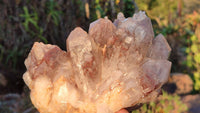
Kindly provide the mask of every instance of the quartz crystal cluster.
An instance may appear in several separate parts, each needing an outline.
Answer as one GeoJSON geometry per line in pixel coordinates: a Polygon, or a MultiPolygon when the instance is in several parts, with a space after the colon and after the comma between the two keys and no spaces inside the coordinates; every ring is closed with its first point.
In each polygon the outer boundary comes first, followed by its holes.
{"type": "Polygon", "coordinates": [[[162,85],[167,81],[170,72],[171,64],[167,59],[171,50],[165,38],[160,34],[154,38],[154,34],[151,21],[145,14],[145,12],[140,12],[133,15],[133,17],[125,18],[123,14],[119,13],[113,24],[109,19],[99,19],[90,24],[89,33],[78,27],[73,30],[67,39],[67,52],[62,50],[58,46],[36,42],[35,42],[25,62],[27,70],[23,76],[25,82],[31,90],[30,96],[33,104],[41,113],[113,113],[123,108],[133,106],[139,103],[144,103],[156,98],[162,85]]]}

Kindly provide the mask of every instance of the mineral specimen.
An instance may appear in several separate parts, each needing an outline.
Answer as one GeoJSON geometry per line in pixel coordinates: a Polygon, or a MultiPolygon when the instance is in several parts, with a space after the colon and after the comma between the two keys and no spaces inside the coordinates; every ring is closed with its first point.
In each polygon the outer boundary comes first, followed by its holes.
{"type": "Polygon", "coordinates": [[[54,45],[39,43],[40,42],[35,42],[29,55],[25,62],[27,70],[23,77],[25,82],[31,90],[31,100],[35,107],[42,113],[113,113],[123,108],[132,106],[138,103],[144,103],[156,98],[162,85],[167,81],[171,66],[171,62],[167,60],[169,53],[171,50],[165,38],[160,34],[154,38],[154,34],[151,22],[144,12],[140,12],[133,15],[135,16],[129,18],[125,18],[122,13],[119,13],[117,18],[113,24],[110,20],[102,18],[90,24],[89,33],[78,27],[71,32],[66,42],[67,44],[67,52],[54,45]]]}

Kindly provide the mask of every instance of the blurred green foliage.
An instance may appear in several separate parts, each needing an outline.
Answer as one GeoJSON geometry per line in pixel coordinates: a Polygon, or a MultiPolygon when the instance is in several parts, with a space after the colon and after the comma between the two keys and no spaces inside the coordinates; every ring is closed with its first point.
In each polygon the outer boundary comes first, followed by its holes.
{"type": "Polygon", "coordinates": [[[188,52],[187,61],[187,66],[194,69],[195,71],[193,73],[194,75],[195,85],[194,89],[195,87],[195,90],[199,90],[200,88],[200,66],[199,68],[200,64],[200,46],[199,46],[197,37],[194,35],[192,35],[189,40],[191,41],[191,46],[189,46],[186,50],[187,54],[188,52]]]}
{"type": "Polygon", "coordinates": [[[35,12],[33,14],[29,14],[28,8],[27,7],[23,7],[24,13],[25,14],[21,14],[20,17],[22,17],[24,20],[24,22],[22,23],[24,27],[28,34],[29,32],[31,35],[32,36],[38,37],[40,39],[45,43],[49,42],[47,40],[47,39],[42,36],[43,32],[43,28],[41,28],[38,24],[38,16],[37,12],[33,11],[35,12]],[[30,24],[32,24],[35,29],[35,31],[34,31],[30,28],[29,27],[30,24]]]}
{"type": "Polygon", "coordinates": [[[129,17],[133,16],[135,9],[135,8],[133,4],[133,0],[123,0],[124,2],[124,7],[123,12],[125,17],[129,17]]]}
{"type": "Polygon", "coordinates": [[[187,15],[187,19],[186,20],[188,24],[187,25],[188,29],[192,29],[194,30],[190,31],[190,36],[187,40],[188,46],[186,49],[187,56],[186,65],[189,67],[190,71],[191,74],[194,81],[194,87],[195,91],[200,92],[200,13],[194,12],[192,13],[194,14],[191,14],[187,15]]]}
{"type": "Polygon", "coordinates": [[[188,109],[186,105],[187,104],[185,104],[181,101],[180,96],[176,95],[171,95],[164,91],[162,91],[162,95],[159,98],[157,102],[150,102],[149,104],[145,104],[139,109],[132,111],[132,113],[182,113],[187,111],[188,109]]]}
{"type": "Polygon", "coordinates": [[[160,27],[170,25],[168,24],[172,24],[172,20],[177,17],[177,12],[176,14],[178,7],[177,8],[178,2],[178,0],[166,0],[168,1],[164,0],[136,0],[136,4],[137,3],[140,10],[142,10],[146,11],[146,12],[150,18],[156,20],[156,21],[160,27]]]}
{"type": "Polygon", "coordinates": [[[53,0],[49,0],[46,4],[47,8],[47,22],[48,22],[52,19],[53,22],[57,27],[60,22],[60,15],[63,13],[59,10],[58,11],[59,8],[58,4],[56,4],[58,3],[53,0]],[[57,7],[58,9],[56,9],[57,7]]]}

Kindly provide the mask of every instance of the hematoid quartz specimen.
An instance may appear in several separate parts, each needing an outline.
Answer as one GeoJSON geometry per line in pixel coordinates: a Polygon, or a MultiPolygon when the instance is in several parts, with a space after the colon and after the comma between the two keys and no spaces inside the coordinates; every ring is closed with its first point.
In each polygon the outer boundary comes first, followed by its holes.
{"type": "Polygon", "coordinates": [[[154,34],[151,22],[144,12],[135,13],[133,17],[125,18],[122,13],[119,13],[113,24],[109,19],[105,19],[101,18],[90,24],[89,33],[78,27],[73,30],[67,39],[67,52],[62,50],[58,46],[36,42],[35,42],[25,62],[27,70],[23,76],[25,82],[31,90],[31,100],[35,107],[42,113],[113,113],[123,108],[133,106],[139,103],[144,103],[156,98],[162,85],[167,81],[170,72],[171,64],[167,59],[171,49],[162,34],[160,34],[154,38],[154,34]]]}

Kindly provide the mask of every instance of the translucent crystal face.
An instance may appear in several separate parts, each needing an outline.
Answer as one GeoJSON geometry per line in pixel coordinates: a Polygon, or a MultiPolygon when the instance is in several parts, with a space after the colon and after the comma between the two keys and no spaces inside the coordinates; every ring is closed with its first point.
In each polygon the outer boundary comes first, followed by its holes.
{"type": "Polygon", "coordinates": [[[168,79],[171,66],[171,62],[167,60],[169,53],[171,50],[165,38],[160,34],[154,38],[154,34],[151,22],[144,12],[140,12],[133,15],[135,16],[129,18],[125,18],[122,13],[119,13],[113,24],[110,20],[101,18],[90,24],[89,33],[80,28],[76,28],[72,31],[67,39],[67,52],[54,45],[35,42],[29,55],[25,62],[27,69],[26,73],[22,76],[25,82],[31,90],[31,99],[35,107],[42,113],[113,113],[123,108],[132,106],[138,103],[146,102],[156,98],[160,90],[160,88],[168,79]]]}

